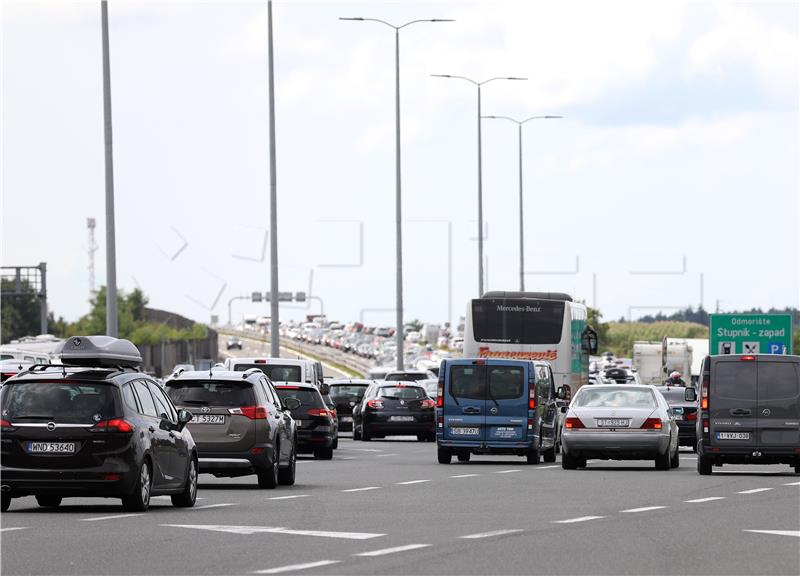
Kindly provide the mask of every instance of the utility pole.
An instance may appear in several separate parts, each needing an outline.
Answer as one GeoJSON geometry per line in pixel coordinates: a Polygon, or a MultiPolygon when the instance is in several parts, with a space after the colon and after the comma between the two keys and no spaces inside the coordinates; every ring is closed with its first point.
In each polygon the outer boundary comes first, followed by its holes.
{"type": "Polygon", "coordinates": [[[273,26],[272,19],[272,0],[268,1],[268,90],[269,112],[269,132],[270,190],[270,288],[271,292],[270,305],[270,356],[275,357],[280,357],[279,306],[278,250],[277,233],[277,201],[276,156],[275,115],[274,80],[273,26]]]}
{"type": "Polygon", "coordinates": [[[105,164],[106,236],[106,332],[108,336],[118,337],[116,266],[114,192],[112,123],[110,73],[110,65],[108,19],[108,9],[107,0],[101,0],[103,90],[104,116],[105,164]]]}

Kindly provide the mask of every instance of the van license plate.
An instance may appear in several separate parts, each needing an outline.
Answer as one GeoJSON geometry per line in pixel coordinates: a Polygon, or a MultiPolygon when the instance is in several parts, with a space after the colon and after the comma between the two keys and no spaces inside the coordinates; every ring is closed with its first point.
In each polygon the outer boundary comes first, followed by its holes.
{"type": "Polygon", "coordinates": [[[29,453],[46,454],[71,454],[75,452],[75,442],[29,442],[28,451],[29,453]]]}
{"type": "Polygon", "coordinates": [[[479,435],[480,431],[478,427],[451,427],[451,435],[479,435]]]}
{"type": "Polygon", "coordinates": [[[194,416],[192,422],[200,424],[224,424],[225,419],[224,415],[207,415],[201,414],[194,416]]]}
{"type": "Polygon", "coordinates": [[[719,440],[750,440],[750,432],[718,432],[715,437],[719,440]]]}

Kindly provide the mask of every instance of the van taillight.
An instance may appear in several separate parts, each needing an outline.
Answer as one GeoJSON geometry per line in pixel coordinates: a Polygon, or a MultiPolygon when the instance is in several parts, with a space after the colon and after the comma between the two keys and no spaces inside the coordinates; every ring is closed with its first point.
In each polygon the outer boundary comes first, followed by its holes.
{"type": "Polygon", "coordinates": [[[267,417],[267,411],[266,407],[260,406],[245,406],[240,408],[241,414],[251,420],[266,419],[267,417]]]}
{"type": "Polygon", "coordinates": [[[643,423],[640,428],[643,429],[649,429],[658,430],[662,429],[663,425],[662,421],[658,418],[647,418],[643,423]]]}
{"type": "Polygon", "coordinates": [[[444,370],[440,370],[440,374],[438,379],[437,390],[437,395],[436,406],[442,409],[443,405],[443,400],[444,390],[443,392],[444,384],[444,370]]]}
{"type": "Polygon", "coordinates": [[[530,386],[529,389],[529,410],[535,410],[536,408],[536,393],[535,386],[530,386]]]}
{"type": "Polygon", "coordinates": [[[134,426],[130,423],[123,419],[111,419],[98,422],[92,427],[88,429],[93,432],[108,432],[131,433],[134,431],[134,426]]]}
{"type": "Polygon", "coordinates": [[[702,410],[708,410],[708,401],[710,378],[709,374],[704,374],[701,385],[701,399],[700,406],[702,410]]]}
{"type": "Polygon", "coordinates": [[[756,360],[756,357],[752,355],[746,355],[740,357],[740,361],[752,361],[756,360]]]}
{"type": "Polygon", "coordinates": [[[703,397],[701,400],[701,409],[704,410],[708,410],[708,399],[707,397],[703,397]]]}
{"type": "Polygon", "coordinates": [[[568,429],[583,429],[586,427],[583,423],[579,418],[575,417],[567,417],[564,423],[564,427],[568,429]]]}
{"type": "Polygon", "coordinates": [[[708,418],[703,418],[702,421],[703,431],[704,435],[709,433],[709,422],[708,418]]]}

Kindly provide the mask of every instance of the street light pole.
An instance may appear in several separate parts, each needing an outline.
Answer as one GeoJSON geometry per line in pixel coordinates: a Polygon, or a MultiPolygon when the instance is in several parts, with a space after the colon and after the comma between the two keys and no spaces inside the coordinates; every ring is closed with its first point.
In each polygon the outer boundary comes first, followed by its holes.
{"type": "Polygon", "coordinates": [[[486,116],[483,118],[494,119],[501,119],[510,121],[516,123],[518,127],[518,145],[519,199],[519,248],[520,266],[519,270],[520,282],[520,291],[525,291],[524,274],[524,222],[523,199],[523,159],[522,136],[522,126],[529,121],[539,119],[559,119],[563,116],[556,116],[548,115],[546,116],[533,116],[520,121],[510,117],[504,116],[486,116]]]}
{"type": "Polygon", "coordinates": [[[482,81],[477,81],[467,77],[455,75],[437,74],[431,74],[435,77],[457,79],[465,80],[477,87],[477,115],[478,125],[477,129],[478,151],[477,157],[478,161],[478,288],[478,296],[482,297],[484,290],[483,226],[482,168],[482,136],[481,121],[482,117],[481,112],[481,88],[483,85],[496,80],[527,80],[527,78],[517,77],[495,77],[482,81]]]}
{"type": "Polygon", "coordinates": [[[396,344],[397,349],[396,368],[401,371],[405,368],[404,361],[403,299],[402,233],[402,211],[401,178],[400,98],[399,38],[400,30],[415,23],[424,22],[449,22],[453,20],[441,19],[430,19],[414,20],[398,26],[379,19],[356,17],[340,18],[340,20],[377,22],[393,28],[395,32],[395,111],[396,129],[395,140],[396,150],[395,154],[396,162],[395,187],[396,221],[396,344]]]}
{"type": "Polygon", "coordinates": [[[275,106],[274,83],[273,31],[272,22],[272,1],[270,0],[268,6],[268,91],[269,113],[269,133],[270,189],[270,289],[271,293],[270,304],[270,356],[276,358],[280,356],[279,307],[278,249],[277,234],[277,199],[276,164],[275,106]]]}

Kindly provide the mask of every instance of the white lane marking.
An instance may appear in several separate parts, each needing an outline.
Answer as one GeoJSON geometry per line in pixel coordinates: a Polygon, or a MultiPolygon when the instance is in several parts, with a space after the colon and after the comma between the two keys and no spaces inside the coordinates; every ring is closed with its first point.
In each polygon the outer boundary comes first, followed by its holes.
{"type": "Polygon", "coordinates": [[[267,500],[283,500],[301,498],[310,496],[307,494],[301,494],[299,495],[291,495],[287,496],[273,497],[267,498],[267,500]]]}
{"type": "Polygon", "coordinates": [[[790,486],[800,485],[800,482],[793,482],[791,483],[787,483],[783,485],[790,486]]]}
{"type": "Polygon", "coordinates": [[[491,537],[503,535],[517,533],[524,531],[521,529],[508,529],[504,530],[497,530],[488,532],[472,534],[458,537],[464,539],[478,539],[491,537]]]}
{"type": "Polygon", "coordinates": [[[308,563],[291,565],[252,572],[255,574],[276,574],[286,572],[292,572],[307,569],[315,568],[339,563],[341,561],[335,560],[325,560],[321,561],[311,562],[308,563]]]}
{"type": "Polygon", "coordinates": [[[746,532],[759,533],[773,535],[792,536],[800,538],[800,530],[742,530],[746,532]]]}
{"type": "Polygon", "coordinates": [[[478,474],[464,474],[460,475],[455,475],[449,477],[451,478],[460,478],[475,477],[480,475],[478,474]]]}
{"type": "Polygon", "coordinates": [[[107,516],[87,518],[80,519],[83,521],[98,521],[123,518],[141,516],[145,514],[139,513],[131,513],[129,514],[123,514],[107,516]]]}
{"type": "MultiPolygon", "coordinates": [[[[165,499],[163,500],[171,499],[171,496],[167,495],[160,495],[162,496],[157,496],[151,497],[151,500],[160,499],[165,499]]],[[[203,497],[198,497],[195,499],[199,501],[202,500],[207,500],[207,498],[203,497]]]]}
{"type": "Polygon", "coordinates": [[[560,523],[564,524],[581,522],[605,518],[604,516],[582,516],[584,517],[579,517],[565,520],[555,521],[552,523],[560,523]]]}
{"type": "Polygon", "coordinates": [[[356,448],[338,448],[338,450],[352,451],[373,452],[383,452],[386,450],[380,449],[376,449],[356,448]]]}
{"type": "Polygon", "coordinates": [[[381,489],[381,487],[377,486],[370,486],[368,487],[358,488],[341,490],[341,492],[353,492],[368,491],[377,489],[381,489]]]}
{"type": "Polygon", "coordinates": [[[365,540],[385,536],[385,534],[375,533],[340,532],[309,530],[296,530],[284,527],[254,526],[216,525],[182,524],[163,524],[160,526],[204,530],[244,535],[249,535],[261,533],[266,533],[298,535],[357,540],[365,540]]]}
{"type": "Polygon", "coordinates": [[[499,474],[503,474],[519,472],[522,470],[518,469],[509,469],[511,470],[506,470],[496,471],[493,473],[499,474]]]}
{"type": "Polygon", "coordinates": [[[372,557],[407,551],[432,546],[429,544],[412,544],[372,551],[356,554],[353,556],[368,557],[372,557]]]}
{"type": "Polygon", "coordinates": [[[540,466],[535,469],[537,469],[542,470],[556,468],[560,468],[563,466],[557,465],[553,465],[551,466],[540,466]]]}
{"type": "Polygon", "coordinates": [[[623,513],[636,513],[657,510],[667,508],[667,506],[652,506],[648,507],[643,507],[623,510],[619,512],[623,513]]]}
{"type": "Polygon", "coordinates": [[[758,488],[754,489],[737,492],[739,494],[753,494],[772,490],[774,488],[758,488]]]}
{"type": "Polygon", "coordinates": [[[0,528],[0,532],[16,531],[21,530],[27,529],[27,527],[7,527],[5,528],[0,528]]]}
{"type": "Polygon", "coordinates": [[[296,464],[305,464],[316,463],[316,461],[314,460],[296,460],[296,464]]]}
{"type": "Polygon", "coordinates": [[[399,454],[395,453],[389,453],[387,454],[377,454],[376,457],[383,457],[396,456],[399,454]]]}
{"type": "Polygon", "coordinates": [[[429,482],[432,480],[428,479],[422,479],[420,480],[414,480],[401,482],[397,482],[396,485],[410,485],[429,482]]]}
{"type": "Polygon", "coordinates": [[[345,460],[355,460],[356,458],[357,457],[349,456],[345,456],[338,459],[345,460]]]}
{"type": "Polygon", "coordinates": [[[712,501],[725,499],[725,497],[713,496],[715,497],[708,497],[683,501],[686,503],[703,503],[712,501]]]}
{"type": "Polygon", "coordinates": [[[218,503],[216,504],[210,504],[197,507],[193,507],[192,510],[198,510],[211,509],[215,508],[231,506],[236,505],[236,503],[218,503]]]}

